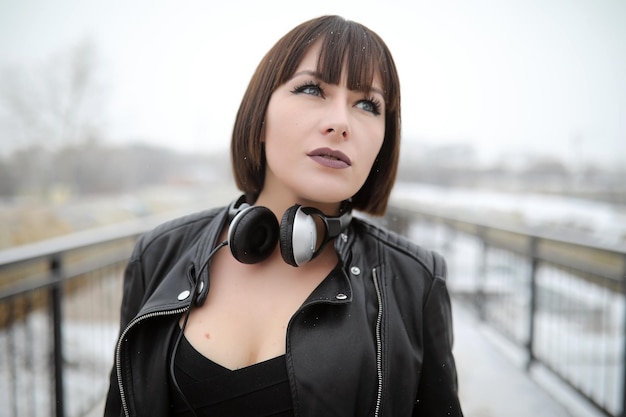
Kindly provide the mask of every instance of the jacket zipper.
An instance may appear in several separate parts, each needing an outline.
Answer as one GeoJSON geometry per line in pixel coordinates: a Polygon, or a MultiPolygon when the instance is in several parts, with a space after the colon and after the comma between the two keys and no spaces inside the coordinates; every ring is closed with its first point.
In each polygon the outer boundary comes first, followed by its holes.
{"type": "Polygon", "coordinates": [[[116,348],[115,362],[121,401],[125,416],[130,417],[126,396],[124,390],[122,377],[121,354],[121,346],[129,330],[136,324],[146,319],[162,316],[178,314],[181,314],[189,309],[189,305],[185,307],[173,310],[161,311],[150,313],[144,315],[136,318],[128,324],[123,333],[120,336],[116,348]]]}
{"type": "Polygon", "coordinates": [[[381,292],[378,280],[377,268],[372,269],[372,278],[376,292],[378,305],[379,308],[377,317],[375,333],[376,339],[376,361],[378,381],[378,386],[376,403],[374,416],[377,417],[380,415],[380,410],[382,401],[383,387],[382,350],[382,330],[381,332],[383,313],[383,305],[381,292]]]}

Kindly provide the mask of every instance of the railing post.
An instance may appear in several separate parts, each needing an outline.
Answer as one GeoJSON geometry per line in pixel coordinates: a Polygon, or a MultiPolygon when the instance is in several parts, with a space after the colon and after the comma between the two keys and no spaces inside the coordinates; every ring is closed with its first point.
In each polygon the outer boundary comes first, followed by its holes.
{"type": "MultiPolygon", "coordinates": [[[[622,410],[621,417],[626,417],[626,337],[621,339],[623,344],[622,347],[623,356],[622,361],[622,371],[623,375],[622,380],[622,410]]],[[[622,274],[622,295],[624,298],[624,304],[626,304],[626,255],[624,258],[624,270],[622,274]]],[[[624,335],[626,336],[626,314],[624,314],[624,335]]],[[[624,308],[624,312],[626,313],[626,308],[624,308]]]]}
{"type": "Polygon", "coordinates": [[[487,278],[487,256],[488,246],[485,234],[486,234],[484,227],[479,227],[477,231],[477,236],[479,237],[482,248],[480,263],[478,267],[478,280],[475,301],[475,308],[481,321],[486,321],[486,299],[485,286],[487,278]]]}
{"type": "Polygon", "coordinates": [[[62,328],[63,321],[62,312],[63,284],[63,267],[60,255],[54,255],[50,263],[51,278],[53,282],[51,289],[51,314],[53,322],[53,348],[54,386],[55,413],[56,417],[65,417],[64,404],[63,351],[62,328]]]}
{"type": "Polygon", "coordinates": [[[534,350],[535,328],[535,324],[537,305],[537,278],[538,262],[537,249],[538,241],[536,237],[531,237],[529,245],[529,255],[531,264],[530,273],[530,283],[529,316],[528,318],[529,322],[527,347],[528,359],[526,365],[526,370],[529,371],[535,360],[534,350]]]}
{"type": "MultiPolygon", "coordinates": [[[[4,404],[4,408],[9,410],[10,415],[18,415],[18,395],[17,380],[18,370],[17,372],[18,365],[15,360],[9,360],[8,364],[10,380],[9,385],[9,404],[4,404]]],[[[15,309],[15,304],[8,304],[7,321],[8,325],[6,338],[7,344],[5,350],[5,354],[10,358],[16,358],[16,345],[14,333],[15,331],[15,322],[16,318],[15,309]]]]}

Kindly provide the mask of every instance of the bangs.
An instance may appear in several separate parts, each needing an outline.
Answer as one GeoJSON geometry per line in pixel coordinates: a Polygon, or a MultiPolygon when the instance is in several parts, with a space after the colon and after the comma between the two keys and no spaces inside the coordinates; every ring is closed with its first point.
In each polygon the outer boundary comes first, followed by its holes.
{"type": "Polygon", "coordinates": [[[387,106],[392,106],[388,110],[393,110],[393,98],[396,94],[393,81],[390,76],[387,66],[390,61],[383,43],[376,35],[371,32],[366,31],[364,27],[351,21],[340,19],[329,22],[333,24],[321,31],[321,47],[316,71],[321,80],[330,84],[339,84],[343,71],[347,71],[347,87],[351,90],[370,92],[375,75],[379,76],[387,106]]]}

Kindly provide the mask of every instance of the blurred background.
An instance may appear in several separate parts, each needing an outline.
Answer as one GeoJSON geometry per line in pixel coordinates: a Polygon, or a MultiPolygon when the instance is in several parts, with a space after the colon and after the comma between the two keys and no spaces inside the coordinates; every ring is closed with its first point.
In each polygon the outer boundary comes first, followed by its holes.
{"type": "MultiPolygon", "coordinates": [[[[394,54],[402,81],[403,117],[402,182],[429,184],[435,192],[476,188],[501,191],[517,201],[505,210],[521,210],[518,193],[583,198],[580,203],[599,213],[607,211],[602,203],[618,206],[625,204],[626,136],[626,6],[622,0],[497,1],[493,0],[422,2],[320,1],[305,7],[278,1],[271,2],[141,1],[19,1],[0,1],[0,195],[12,204],[19,200],[35,210],[39,203],[64,204],[72,199],[126,193],[125,203],[138,209],[139,190],[149,186],[177,183],[200,184],[218,178],[221,182],[231,178],[227,155],[232,123],[244,90],[259,60],[280,36],[300,21],[323,14],[335,13],[368,25],[385,39],[394,54]]],[[[0,247],[9,247],[32,238],[3,228],[0,247]]],[[[561,211],[556,216],[583,229],[591,219],[577,220],[561,211]]],[[[463,196],[464,204],[492,199],[472,192],[463,196]]]]}
{"type": "MultiPolygon", "coordinates": [[[[5,349],[0,364],[0,402],[7,405],[0,415],[84,415],[98,409],[111,361],[119,302],[120,271],[138,233],[176,215],[224,204],[237,196],[231,177],[228,151],[231,129],[240,99],[259,60],[278,38],[298,23],[321,14],[338,14],[369,26],[385,40],[394,55],[402,83],[402,160],[389,214],[380,222],[447,256],[454,304],[478,322],[456,321],[457,333],[470,339],[465,347],[487,339],[515,363],[509,382],[518,374],[532,378],[528,403],[542,398],[564,415],[624,415],[626,225],[626,5],[622,0],[565,0],[317,1],[306,5],[283,1],[153,1],[0,0],[0,343],[5,349]],[[52,400],[66,396],[89,387],[84,402],[52,400]],[[32,348],[34,334],[48,334],[44,347],[32,348]],[[531,369],[556,377],[551,389],[531,369]],[[33,398],[15,394],[30,386],[33,398]],[[485,334],[467,332],[483,325],[485,334]]],[[[461,383],[477,387],[463,392],[467,416],[503,415],[493,393],[508,386],[469,365],[477,360],[465,350],[458,352],[461,383]]]]}

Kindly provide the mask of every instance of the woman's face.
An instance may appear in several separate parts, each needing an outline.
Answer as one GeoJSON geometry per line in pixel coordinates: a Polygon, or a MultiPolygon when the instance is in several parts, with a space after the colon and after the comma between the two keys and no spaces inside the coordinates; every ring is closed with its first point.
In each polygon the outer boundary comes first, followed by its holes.
{"type": "Polygon", "coordinates": [[[264,185],[259,199],[273,198],[308,205],[336,207],[336,203],[350,198],[361,188],[368,176],[375,159],[382,145],[385,133],[385,104],[380,79],[376,75],[370,92],[348,90],[344,76],[339,85],[323,83],[317,76],[316,67],[319,48],[319,43],[308,51],[291,79],[276,89],[270,99],[265,120],[264,142],[267,166],[264,185]]]}

